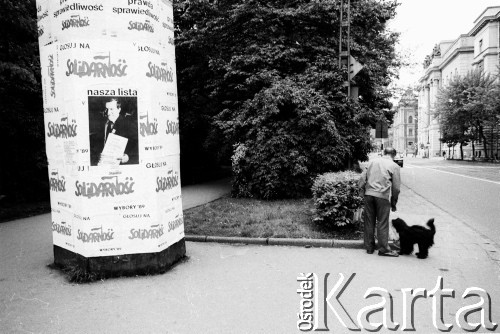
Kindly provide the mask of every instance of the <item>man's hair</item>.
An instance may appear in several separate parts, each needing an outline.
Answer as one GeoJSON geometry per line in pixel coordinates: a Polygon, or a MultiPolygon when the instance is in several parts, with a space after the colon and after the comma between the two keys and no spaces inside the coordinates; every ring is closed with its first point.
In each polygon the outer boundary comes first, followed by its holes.
{"type": "Polygon", "coordinates": [[[388,147],[387,146],[384,150],[384,155],[390,155],[394,157],[395,155],[396,157],[397,152],[394,148],[388,147]]]}
{"type": "Polygon", "coordinates": [[[113,102],[111,101],[116,101],[117,108],[120,109],[121,109],[121,103],[119,99],[115,97],[111,97],[107,99],[106,98],[106,103],[113,102]]]}

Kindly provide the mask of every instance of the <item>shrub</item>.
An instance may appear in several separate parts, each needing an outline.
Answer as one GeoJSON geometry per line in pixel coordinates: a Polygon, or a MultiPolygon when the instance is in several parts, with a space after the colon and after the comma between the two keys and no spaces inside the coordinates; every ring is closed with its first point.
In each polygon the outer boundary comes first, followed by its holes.
{"type": "Polygon", "coordinates": [[[360,174],[352,171],[346,171],[344,172],[322,174],[315,179],[312,187],[312,191],[314,199],[315,211],[315,216],[314,221],[328,225],[337,226],[345,226],[353,223],[353,215],[354,211],[362,206],[364,199],[360,196],[357,184],[360,174]]]}
{"type": "Polygon", "coordinates": [[[336,105],[320,92],[289,80],[282,80],[259,93],[251,100],[245,102],[238,117],[231,124],[230,134],[238,133],[241,140],[235,145],[232,158],[233,174],[233,195],[240,197],[252,197],[266,199],[300,198],[310,196],[312,177],[333,170],[341,170],[349,159],[356,157],[367,150],[364,144],[369,142],[368,133],[359,123],[352,124],[348,127],[340,120],[342,113],[342,106],[336,105]],[[354,136],[349,137],[347,133],[354,136]]]}

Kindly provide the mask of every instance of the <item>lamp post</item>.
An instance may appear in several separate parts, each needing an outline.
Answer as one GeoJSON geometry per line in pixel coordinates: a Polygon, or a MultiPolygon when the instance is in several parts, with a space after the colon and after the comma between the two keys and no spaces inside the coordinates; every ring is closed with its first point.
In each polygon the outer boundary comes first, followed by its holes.
{"type": "Polygon", "coordinates": [[[427,158],[430,158],[430,129],[431,125],[430,118],[430,109],[428,110],[427,121],[427,158]]]}

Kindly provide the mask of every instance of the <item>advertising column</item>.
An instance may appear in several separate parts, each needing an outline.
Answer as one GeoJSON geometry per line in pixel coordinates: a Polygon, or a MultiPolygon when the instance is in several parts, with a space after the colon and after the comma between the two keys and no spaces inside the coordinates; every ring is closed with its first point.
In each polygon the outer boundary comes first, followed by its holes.
{"type": "Polygon", "coordinates": [[[180,182],[179,143],[173,16],[172,0],[106,0],[84,1],[58,0],[37,0],[37,10],[40,56],[42,76],[46,147],[51,190],[52,225],[55,263],[60,266],[77,265],[87,270],[109,275],[134,274],[144,272],[162,271],[185,255],[184,231],[180,182]]]}

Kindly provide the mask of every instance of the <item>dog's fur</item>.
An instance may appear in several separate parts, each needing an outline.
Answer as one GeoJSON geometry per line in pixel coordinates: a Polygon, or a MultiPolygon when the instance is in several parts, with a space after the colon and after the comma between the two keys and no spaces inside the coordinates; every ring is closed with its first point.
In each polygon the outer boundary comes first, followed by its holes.
{"type": "Polygon", "coordinates": [[[436,232],[433,218],[428,220],[427,225],[430,229],[418,225],[408,226],[405,221],[399,218],[392,220],[393,225],[400,237],[400,248],[399,254],[404,255],[410,255],[413,251],[414,244],[418,244],[419,250],[416,254],[419,259],[425,259],[428,255],[428,250],[434,243],[434,236],[436,232]]]}

